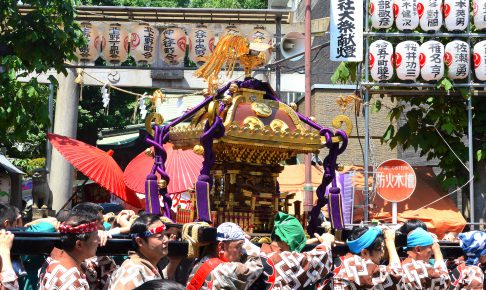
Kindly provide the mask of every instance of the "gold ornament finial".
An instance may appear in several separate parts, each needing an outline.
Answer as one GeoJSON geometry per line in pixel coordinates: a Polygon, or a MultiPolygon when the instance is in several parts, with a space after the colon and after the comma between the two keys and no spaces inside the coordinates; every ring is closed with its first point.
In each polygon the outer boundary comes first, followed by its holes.
{"type": "Polygon", "coordinates": [[[293,109],[295,111],[297,111],[298,107],[296,103],[293,102],[289,104],[289,107],[293,109]]]}
{"type": "Polygon", "coordinates": [[[149,156],[150,157],[154,157],[154,152],[152,148],[147,148],[145,151],[145,155],[149,156]]]}
{"type": "Polygon", "coordinates": [[[163,179],[161,179],[157,181],[158,186],[161,190],[162,189],[167,187],[167,181],[163,179]]]}
{"type": "Polygon", "coordinates": [[[195,154],[202,155],[204,154],[204,148],[200,145],[198,145],[200,144],[196,145],[193,147],[193,151],[195,154]]]}

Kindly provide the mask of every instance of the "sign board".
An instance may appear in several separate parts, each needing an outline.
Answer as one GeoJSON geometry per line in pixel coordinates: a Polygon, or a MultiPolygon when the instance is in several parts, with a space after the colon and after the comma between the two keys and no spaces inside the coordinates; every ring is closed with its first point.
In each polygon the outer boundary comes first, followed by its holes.
{"type": "Polygon", "coordinates": [[[331,0],[330,22],[330,57],[332,61],[362,62],[363,58],[363,0],[331,0]]]}
{"type": "Polygon", "coordinates": [[[400,202],[409,198],[413,193],[416,187],[416,175],[414,169],[405,161],[397,159],[391,159],[380,164],[376,170],[376,189],[378,194],[385,200],[392,202],[400,202]]]}

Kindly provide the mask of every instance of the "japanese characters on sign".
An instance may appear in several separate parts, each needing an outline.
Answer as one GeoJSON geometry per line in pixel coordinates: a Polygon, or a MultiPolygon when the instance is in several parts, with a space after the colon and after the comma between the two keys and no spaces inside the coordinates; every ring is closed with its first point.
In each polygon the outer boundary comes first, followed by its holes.
{"type": "Polygon", "coordinates": [[[151,26],[147,23],[137,23],[132,26],[132,29],[130,45],[130,51],[131,55],[139,65],[145,65],[153,63],[155,56],[155,52],[157,35],[157,31],[151,26]]]}
{"type": "Polygon", "coordinates": [[[481,30],[486,28],[486,0],[474,0],[473,3],[473,17],[474,23],[476,30],[481,30]]]}
{"type": "Polygon", "coordinates": [[[330,57],[332,61],[338,61],[359,62],[363,60],[363,0],[331,0],[330,25],[330,57]]]}
{"type": "Polygon", "coordinates": [[[391,43],[387,41],[383,40],[378,40],[370,44],[369,55],[369,62],[371,77],[376,81],[383,81],[390,80],[393,75],[393,65],[392,61],[393,55],[393,48],[391,43]]]}
{"type": "Polygon", "coordinates": [[[176,65],[182,62],[185,56],[186,46],[186,36],[185,31],[181,28],[172,26],[167,28],[161,33],[160,42],[160,52],[164,61],[169,64],[176,65]]]}
{"type": "Polygon", "coordinates": [[[421,74],[422,78],[426,81],[430,81],[439,80],[444,76],[444,48],[443,44],[437,41],[431,40],[422,44],[420,48],[419,60],[421,69],[421,74]]]}
{"type": "Polygon", "coordinates": [[[473,52],[473,56],[475,75],[478,80],[482,81],[486,81],[486,40],[477,43],[474,47],[473,52]]]}
{"type": "Polygon", "coordinates": [[[409,31],[413,30],[417,28],[419,24],[419,17],[417,8],[418,2],[417,0],[394,0],[393,9],[395,17],[396,27],[401,31],[409,31]]]}
{"type": "Polygon", "coordinates": [[[421,29],[427,32],[436,31],[440,30],[443,21],[442,10],[442,0],[419,0],[417,8],[420,20],[420,25],[421,29]]]}
{"type": "Polygon", "coordinates": [[[444,0],[444,10],[445,26],[448,31],[461,31],[466,29],[469,21],[469,0],[444,0]]]}
{"type": "Polygon", "coordinates": [[[465,41],[455,40],[448,43],[445,47],[445,62],[448,68],[448,77],[451,79],[465,79],[469,76],[470,56],[470,47],[465,41]]]}
{"type": "Polygon", "coordinates": [[[189,41],[189,58],[198,65],[202,65],[206,60],[206,58],[210,56],[214,49],[214,45],[215,39],[213,32],[207,28],[207,26],[200,24],[193,28],[190,34],[189,41]]]}
{"type": "Polygon", "coordinates": [[[370,0],[370,6],[371,24],[373,28],[378,29],[383,29],[390,28],[393,24],[394,21],[393,14],[392,0],[370,0]]]}
{"type": "Polygon", "coordinates": [[[79,47],[76,51],[76,55],[79,62],[83,63],[94,64],[94,62],[99,56],[101,42],[97,27],[89,22],[83,22],[80,24],[83,34],[87,41],[87,46],[79,47]]]}
{"type": "Polygon", "coordinates": [[[127,59],[128,55],[128,33],[124,26],[117,23],[110,23],[106,28],[103,33],[102,50],[102,57],[107,61],[112,64],[119,64],[127,59]]]}
{"type": "Polygon", "coordinates": [[[377,167],[376,172],[376,179],[375,181],[377,193],[385,200],[392,202],[400,202],[409,198],[413,193],[417,184],[415,171],[407,162],[397,159],[393,159],[384,162],[377,167]]]}
{"type": "Polygon", "coordinates": [[[419,55],[419,43],[412,41],[405,41],[398,44],[395,49],[395,58],[396,72],[399,79],[404,80],[416,80],[419,76],[420,72],[419,55]]]}

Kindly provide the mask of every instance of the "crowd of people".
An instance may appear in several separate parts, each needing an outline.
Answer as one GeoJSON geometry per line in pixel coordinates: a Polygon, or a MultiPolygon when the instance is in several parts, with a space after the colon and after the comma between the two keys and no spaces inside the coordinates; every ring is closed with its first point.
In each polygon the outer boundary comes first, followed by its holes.
{"type": "Polygon", "coordinates": [[[395,229],[379,226],[363,226],[354,228],[345,242],[336,241],[333,234],[325,233],[308,239],[300,222],[293,216],[280,212],[276,215],[270,242],[259,245],[250,241],[250,236],[234,223],[226,222],[217,227],[217,237],[215,241],[200,244],[195,258],[190,260],[169,254],[168,243],[180,237],[167,229],[169,221],[156,215],[123,210],[116,214],[105,214],[101,205],[90,203],[81,203],[71,209],[59,212],[56,218],[40,219],[23,225],[20,211],[11,205],[0,204],[0,277],[1,289],[173,289],[343,289],[483,289],[486,260],[486,232],[476,231],[447,235],[446,239],[460,242],[465,255],[448,260],[443,257],[437,237],[427,231],[427,227],[423,222],[412,220],[395,229]],[[15,229],[20,227],[27,232],[59,232],[60,242],[47,257],[35,256],[20,256],[25,266],[25,272],[19,273],[12,264],[11,248],[13,244],[15,229]],[[105,245],[114,234],[128,234],[132,241],[132,248],[125,257],[97,256],[97,248],[105,245]],[[406,248],[396,247],[397,230],[406,236],[406,248]],[[340,244],[346,245],[349,251],[343,255],[333,255],[333,249],[340,244]]]}

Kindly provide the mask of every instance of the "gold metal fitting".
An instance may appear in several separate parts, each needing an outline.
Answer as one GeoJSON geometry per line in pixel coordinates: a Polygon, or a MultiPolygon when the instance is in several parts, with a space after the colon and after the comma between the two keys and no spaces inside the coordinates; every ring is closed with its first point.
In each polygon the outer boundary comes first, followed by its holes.
{"type": "Polygon", "coordinates": [[[292,103],[289,104],[289,107],[293,109],[295,111],[297,111],[298,108],[297,104],[292,102],[292,103]]]}
{"type": "Polygon", "coordinates": [[[161,190],[162,189],[167,187],[167,181],[163,179],[161,179],[157,181],[158,186],[161,190]]]}
{"type": "Polygon", "coordinates": [[[312,116],[309,117],[309,118],[311,121],[316,122],[316,117],[312,116]]]}
{"type": "Polygon", "coordinates": [[[202,155],[204,154],[204,150],[203,146],[202,146],[198,144],[199,145],[195,145],[193,148],[193,151],[195,154],[202,155]]]}
{"type": "Polygon", "coordinates": [[[146,153],[144,154],[150,157],[154,157],[154,152],[152,148],[147,148],[144,152],[146,153]]]}
{"type": "Polygon", "coordinates": [[[233,100],[232,96],[227,95],[227,97],[226,95],[223,99],[223,101],[226,105],[230,105],[232,104],[232,100],[233,100]]]}

